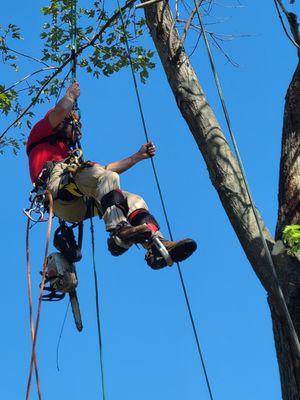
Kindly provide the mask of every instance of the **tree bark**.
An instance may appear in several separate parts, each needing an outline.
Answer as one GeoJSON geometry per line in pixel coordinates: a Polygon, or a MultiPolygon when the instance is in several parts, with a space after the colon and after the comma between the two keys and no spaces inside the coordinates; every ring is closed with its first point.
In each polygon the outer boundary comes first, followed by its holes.
{"type": "Polygon", "coordinates": [[[300,186],[300,114],[300,65],[299,62],[287,92],[285,102],[284,119],[283,124],[282,143],[280,169],[279,188],[279,202],[278,221],[276,231],[276,238],[280,238],[283,229],[285,225],[296,224],[300,222],[300,194],[299,190],[300,186]]]}
{"type": "MultiPolygon", "coordinates": [[[[258,229],[238,163],[231,150],[212,110],[206,99],[197,77],[183,48],[170,10],[167,2],[162,2],[152,6],[145,7],[145,13],[148,26],[179,109],[183,117],[186,121],[204,159],[208,170],[211,181],[217,192],[224,208],[249,261],[262,284],[268,293],[268,298],[273,324],[274,337],[279,365],[283,396],[284,400],[300,400],[300,372],[299,361],[296,359],[285,317],[282,312],[277,296],[273,294],[274,277],[267,261],[258,229]]],[[[281,254],[273,258],[279,281],[284,292],[286,301],[298,335],[300,331],[300,268],[297,260],[285,254],[281,254]]],[[[280,220],[285,223],[287,213],[291,208],[299,211],[297,207],[285,206],[290,203],[290,191],[294,195],[300,175],[295,178],[293,174],[298,173],[299,163],[298,154],[299,146],[295,146],[295,151],[290,155],[290,147],[296,145],[287,143],[285,153],[290,165],[282,162],[282,168],[286,170],[286,174],[289,178],[288,182],[281,192],[282,216],[280,220]],[[293,165],[293,171],[289,170],[293,165]]],[[[260,217],[264,234],[270,249],[274,246],[274,240],[260,217]]],[[[294,119],[298,121],[297,111],[298,103],[294,103],[294,108],[286,116],[287,120],[294,119]]],[[[282,185],[287,180],[282,175],[282,185]]],[[[298,219],[298,214],[294,213],[294,217],[298,219]]],[[[295,87],[299,88],[298,83],[295,87]]]]}

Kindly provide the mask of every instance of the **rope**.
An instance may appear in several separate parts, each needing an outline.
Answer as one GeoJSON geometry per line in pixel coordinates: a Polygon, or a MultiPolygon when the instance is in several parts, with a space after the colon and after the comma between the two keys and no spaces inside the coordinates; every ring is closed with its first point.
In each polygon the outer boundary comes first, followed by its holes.
{"type": "Polygon", "coordinates": [[[62,324],[58,340],[57,344],[56,355],[56,361],[57,371],[60,371],[59,364],[59,352],[60,344],[62,337],[62,333],[63,335],[64,328],[68,314],[69,309],[71,302],[72,301],[69,301],[66,309],[62,324]]]}
{"type": "MultiPolygon", "coordinates": [[[[32,347],[30,365],[26,391],[26,400],[28,400],[30,395],[30,390],[33,368],[35,357],[37,337],[40,319],[42,299],[43,292],[45,283],[47,264],[48,250],[49,246],[53,215],[53,199],[51,193],[48,191],[46,191],[46,196],[48,197],[49,205],[49,217],[46,236],[46,241],[44,258],[42,270],[42,281],[40,287],[38,302],[37,313],[34,327],[32,347]]],[[[32,312],[32,307],[30,311],[32,312]]],[[[31,288],[30,291],[31,294],[31,288]]],[[[32,319],[32,313],[31,317],[32,319]]]]}
{"type": "MultiPolygon", "coordinates": [[[[185,284],[180,265],[179,263],[176,263],[180,281],[183,291],[184,296],[190,319],[198,353],[205,378],[206,384],[209,394],[211,400],[213,400],[213,396],[211,386],[202,352],[200,343],[194,319],[185,284]]],[[[127,36],[123,13],[121,9],[119,0],[117,0],[120,16],[123,28],[126,47],[128,57],[132,75],[136,95],[138,103],[139,111],[142,122],[144,132],[147,142],[149,142],[149,137],[146,124],[142,105],[134,69],[127,36]]],[[[157,172],[153,158],[151,157],[150,159],[155,179],[156,184],[158,191],[168,232],[171,240],[173,241],[173,236],[169,218],[168,215],[167,210],[163,196],[162,191],[157,172]]]]}
{"type": "MultiPolygon", "coordinates": [[[[26,227],[26,261],[27,283],[28,300],[29,306],[29,315],[30,329],[32,344],[33,344],[34,339],[34,335],[33,312],[32,290],[31,279],[30,257],[29,244],[30,221],[30,220],[28,217],[26,227]]],[[[37,363],[37,358],[35,350],[34,352],[34,365],[36,381],[39,400],[41,400],[42,399],[40,382],[37,363]]]]}
{"type": "Polygon", "coordinates": [[[73,0],[71,4],[71,46],[72,66],[72,82],[75,82],[76,80],[77,56],[76,58],[77,48],[77,0],[73,0]]]}
{"type": "Polygon", "coordinates": [[[102,338],[101,331],[100,316],[99,297],[99,293],[97,273],[96,267],[95,250],[94,232],[93,217],[93,199],[89,199],[88,204],[89,205],[90,221],[91,240],[92,248],[93,268],[95,288],[95,299],[96,307],[97,323],[98,339],[99,351],[101,375],[102,395],[102,399],[104,400],[106,399],[105,392],[104,369],[103,354],[102,338]]]}
{"type": "MultiPolygon", "coordinates": [[[[105,400],[106,396],[105,395],[104,367],[103,356],[103,351],[101,331],[100,318],[99,296],[98,281],[96,267],[95,253],[94,232],[94,228],[92,219],[93,215],[93,199],[89,198],[88,200],[88,205],[90,209],[90,221],[91,239],[92,245],[93,267],[95,290],[96,313],[97,321],[98,340],[99,346],[100,368],[101,371],[102,399],[105,400]]],[[[72,83],[76,82],[77,63],[77,59],[76,55],[77,51],[77,0],[73,0],[71,4],[71,39],[72,43],[71,47],[72,65],[72,83]]],[[[78,105],[77,98],[74,104],[73,109],[78,112],[79,118],[81,117],[80,109],[78,105]]],[[[79,242],[82,242],[82,227],[79,227],[79,242]]],[[[77,139],[77,147],[83,150],[79,139],[77,139]]],[[[83,157],[81,156],[79,161],[83,161],[83,157]]]]}
{"type": "MultiPolygon", "coordinates": [[[[245,186],[254,215],[264,249],[267,257],[267,261],[271,269],[274,279],[275,292],[274,294],[278,299],[286,318],[290,331],[291,336],[295,351],[296,358],[300,359],[300,343],[288,309],[277,275],[271,254],[264,235],[262,225],[258,215],[250,189],[246,176],[243,164],[240,155],[236,140],[233,131],[227,107],[224,98],[222,89],[217,72],[207,37],[198,8],[197,9],[197,14],[198,18],[208,55],[218,93],[221,103],[229,133],[232,141],[235,153],[245,186]]],[[[196,7],[195,0],[194,3],[196,7]]]]}

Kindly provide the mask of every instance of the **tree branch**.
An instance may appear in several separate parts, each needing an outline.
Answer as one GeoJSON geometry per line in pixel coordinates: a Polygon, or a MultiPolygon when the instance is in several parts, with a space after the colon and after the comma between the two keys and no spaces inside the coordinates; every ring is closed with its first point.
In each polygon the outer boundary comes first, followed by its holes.
{"type": "MultiPolygon", "coordinates": [[[[31,102],[20,115],[16,118],[12,124],[10,124],[0,136],[1,141],[5,135],[16,123],[20,121],[23,117],[31,108],[36,102],[39,98],[43,91],[54,78],[56,76],[63,70],[66,65],[73,60],[73,55],[70,55],[63,64],[60,65],[57,69],[41,87],[37,94],[31,102]]],[[[94,45],[97,40],[101,37],[107,28],[111,26],[118,18],[121,12],[125,11],[126,9],[131,7],[137,0],[129,0],[121,9],[116,11],[106,22],[101,28],[97,34],[90,41],[90,42],[80,47],[75,54],[75,58],[79,55],[87,48],[94,45]]]]}
{"type": "Polygon", "coordinates": [[[195,7],[191,13],[187,21],[183,31],[182,35],[180,39],[179,48],[182,47],[186,39],[187,34],[194,17],[196,14],[200,6],[203,1],[204,0],[198,0],[195,7]]]}
{"type": "Polygon", "coordinates": [[[298,55],[300,55],[299,53],[300,49],[300,42],[299,25],[297,21],[297,16],[293,13],[288,12],[286,8],[284,6],[281,0],[274,0],[274,2],[278,15],[279,18],[285,33],[289,39],[294,45],[294,46],[298,48],[298,55]],[[288,32],[280,12],[279,6],[285,15],[289,23],[290,27],[293,37],[288,32]]]}
{"type": "Polygon", "coordinates": [[[34,75],[39,73],[42,72],[58,68],[56,67],[46,67],[33,72],[34,73],[29,74],[20,80],[16,82],[9,87],[4,90],[1,93],[0,91],[0,95],[5,93],[12,89],[21,83],[25,81],[34,75]]]}
{"type": "Polygon", "coordinates": [[[23,117],[31,108],[36,102],[42,93],[43,91],[47,86],[53,79],[56,76],[61,72],[66,65],[70,62],[72,58],[70,56],[61,66],[57,68],[57,69],[50,77],[41,87],[37,94],[31,102],[14,121],[12,124],[10,124],[0,136],[0,140],[2,140],[5,135],[16,123],[20,121],[23,117]]]}
{"type": "Polygon", "coordinates": [[[47,63],[41,60],[36,58],[20,52],[12,49],[6,46],[0,46],[0,50],[9,51],[24,57],[30,59],[30,60],[38,62],[48,67],[51,67],[47,63]]]}
{"type": "Polygon", "coordinates": [[[116,11],[107,21],[96,35],[86,44],[79,48],[76,54],[76,56],[80,54],[87,48],[94,45],[97,40],[99,39],[106,29],[114,23],[118,18],[120,14],[120,12],[122,12],[131,7],[137,0],[129,0],[121,9],[116,11]]]}

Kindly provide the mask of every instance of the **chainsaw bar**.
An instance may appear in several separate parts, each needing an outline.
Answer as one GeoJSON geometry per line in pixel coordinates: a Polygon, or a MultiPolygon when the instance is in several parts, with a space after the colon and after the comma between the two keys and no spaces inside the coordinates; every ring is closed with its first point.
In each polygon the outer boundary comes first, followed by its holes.
{"type": "Polygon", "coordinates": [[[83,328],[82,320],[81,315],[78,298],[77,299],[77,294],[76,289],[73,289],[73,290],[69,292],[71,306],[75,324],[78,331],[81,332],[83,328]]]}

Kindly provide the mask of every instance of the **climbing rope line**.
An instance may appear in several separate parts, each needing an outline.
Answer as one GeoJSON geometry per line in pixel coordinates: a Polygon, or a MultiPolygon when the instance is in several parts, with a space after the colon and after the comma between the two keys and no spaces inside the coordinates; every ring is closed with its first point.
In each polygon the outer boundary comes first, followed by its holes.
{"type": "MultiPolygon", "coordinates": [[[[29,309],[29,317],[30,329],[32,345],[33,345],[34,339],[34,334],[33,311],[32,288],[31,279],[30,256],[30,250],[29,252],[30,247],[29,242],[30,224],[30,220],[28,217],[26,227],[26,264],[27,286],[28,299],[29,309]]],[[[33,354],[34,356],[34,365],[36,381],[39,400],[41,400],[42,399],[41,390],[40,380],[39,375],[37,361],[36,351],[35,350],[33,354]]]]}
{"type": "Polygon", "coordinates": [[[42,280],[39,293],[37,311],[36,318],[34,326],[32,349],[30,363],[29,373],[26,390],[26,400],[29,400],[32,375],[36,351],[36,347],[37,337],[40,320],[42,297],[45,284],[47,265],[47,261],[50,238],[52,225],[53,215],[53,199],[51,193],[48,191],[46,191],[46,195],[48,199],[49,205],[48,204],[49,210],[49,216],[46,237],[46,241],[44,258],[42,270],[42,280]]]}
{"type": "Polygon", "coordinates": [[[62,324],[57,344],[56,353],[56,361],[57,371],[60,371],[59,364],[59,352],[60,344],[62,337],[62,333],[63,335],[64,328],[67,318],[69,309],[71,302],[72,301],[69,301],[66,309],[62,324]]]}
{"type": "MultiPolygon", "coordinates": [[[[200,360],[204,374],[207,388],[209,393],[210,399],[213,400],[212,390],[207,371],[204,359],[202,352],[198,335],[190,303],[187,292],[186,287],[181,269],[179,263],[176,263],[179,276],[183,291],[184,296],[186,303],[191,324],[200,360]]],[[[149,137],[144,115],[143,109],[138,87],[133,65],[132,57],[131,56],[124,18],[122,9],[121,9],[119,0],[117,0],[118,7],[124,34],[125,43],[134,85],[134,87],[137,99],[140,116],[141,118],[146,141],[149,142],[149,137]]],[[[152,157],[150,159],[161,203],[170,238],[173,242],[173,236],[171,226],[162,192],[160,183],[154,161],[152,157]]]]}
{"type": "Polygon", "coordinates": [[[92,249],[93,269],[95,288],[95,295],[96,293],[95,299],[96,307],[97,323],[98,339],[99,349],[99,353],[101,372],[102,397],[103,400],[106,400],[105,391],[104,369],[103,352],[102,339],[100,319],[99,293],[98,282],[95,254],[94,228],[93,221],[93,202],[91,199],[89,202],[90,223],[91,239],[92,249]]]}
{"type": "MultiPolygon", "coordinates": [[[[219,79],[210,47],[199,10],[197,7],[197,15],[204,40],[214,78],[218,93],[221,103],[227,126],[231,138],[238,163],[242,176],[246,190],[248,195],[260,236],[274,280],[274,287],[275,291],[274,295],[278,298],[290,330],[292,340],[296,353],[297,358],[300,359],[300,346],[299,339],[289,312],[277,275],[271,254],[264,235],[262,225],[257,212],[247,178],[234,134],[232,128],[230,118],[219,79]]],[[[195,0],[194,1],[195,7],[196,5],[195,0]]]]}
{"type": "Polygon", "coordinates": [[[68,79],[70,74],[71,74],[72,70],[72,67],[68,72],[63,79],[62,84],[61,83],[60,88],[56,97],[55,105],[56,104],[57,104],[59,100],[61,93],[65,83],[68,79]]]}
{"type": "MultiPolygon", "coordinates": [[[[97,322],[97,328],[99,349],[100,365],[101,376],[102,394],[102,399],[105,400],[105,391],[104,370],[103,351],[101,331],[100,314],[99,297],[98,280],[96,268],[95,252],[94,235],[94,228],[92,219],[93,215],[93,203],[92,199],[88,199],[88,207],[90,210],[90,217],[92,246],[93,262],[93,269],[95,289],[96,314],[97,322]]],[[[72,80],[73,84],[77,79],[77,37],[77,0],[73,0],[71,4],[71,44],[72,80]]],[[[81,116],[80,109],[78,105],[77,98],[74,104],[74,109],[78,114],[80,119],[81,116]]],[[[82,151],[82,147],[79,139],[77,137],[77,145],[82,151]]],[[[82,157],[79,158],[83,161],[82,157]]]]}

